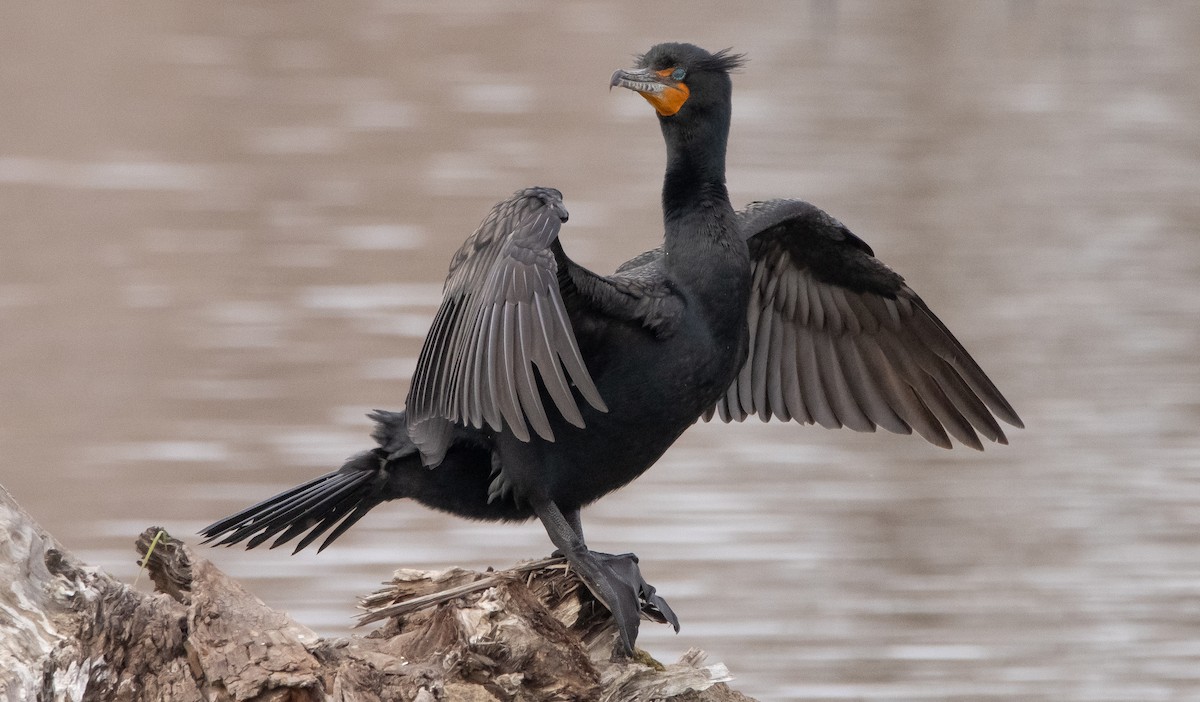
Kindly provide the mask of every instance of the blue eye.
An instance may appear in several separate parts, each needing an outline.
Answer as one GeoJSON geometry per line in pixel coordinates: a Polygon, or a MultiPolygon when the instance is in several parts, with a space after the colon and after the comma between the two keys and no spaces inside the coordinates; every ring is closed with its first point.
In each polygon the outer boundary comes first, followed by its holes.
{"type": "Polygon", "coordinates": [[[671,74],[671,78],[676,81],[681,81],[686,75],[686,69],[678,66],[671,74]]]}

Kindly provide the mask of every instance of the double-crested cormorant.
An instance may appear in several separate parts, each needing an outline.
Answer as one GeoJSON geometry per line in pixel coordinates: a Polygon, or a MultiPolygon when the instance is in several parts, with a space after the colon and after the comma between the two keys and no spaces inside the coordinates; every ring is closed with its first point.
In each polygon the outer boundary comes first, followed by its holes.
{"type": "Polygon", "coordinates": [[[700,417],[740,421],[751,415],[867,431],[917,432],[935,445],[950,448],[950,437],[981,450],[979,435],[1006,444],[998,419],[1019,427],[1022,421],[967,352],[899,275],[875,258],[870,247],[830,216],[810,204],[790,199],[756,203],[735,214],[725,187],[725,159],[731,107],[731,70],[741,65],[741,56],[671,42],[652,47],[632,69],[615,71],[610,84],[639,92],[657,111],[668,154],[663,190],[664,244],[602,277],[570,261],[557,236],[568,215],[558,190],[531,187],[498,204],[453,257],[439,310],[420,354],[404,412],[374,412],[376,448],[354,456],[343,467],[209,526],[201,532],[213,541],[281,544],[303,534],[297,552],[330,530],[324,548],[380,502],[404,497],[471,519],[507,521],[540,518],[553,542],[615,618],[625,651],[632,652],[641,614],[679,626],[675,614],[640,575],[636,556],[601,554],[586,548],[579,509],[640,476],[700,417]]]}

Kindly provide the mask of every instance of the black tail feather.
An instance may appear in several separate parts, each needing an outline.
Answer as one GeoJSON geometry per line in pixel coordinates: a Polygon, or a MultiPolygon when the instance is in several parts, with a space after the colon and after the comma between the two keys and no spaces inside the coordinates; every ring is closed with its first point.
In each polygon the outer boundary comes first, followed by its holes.
{"type": "Polygon", "coordinates": [[[389,490],[388,476],[384,468],[386,457],[380,449],[362,453],[350,459],[339,471],[327,474],[290,489],[201,529],[205,544],[221,538],[215,545],[232,545],[246,540],[246,548],[254,548],[282,532],[270,547],[275,548],[311,529],[296,546],[295,552],[305,548],[334,525],[341,522],[318,548],[323,550],[371,509],[384,501],[396,496],[389,490]]]}
{"type": "Polygon", "coordinates": [[[323,550],[336,539],[363,517],[374,505],[370,505],[365,503],[360,503],[350,515],[344,519],[324,541],[318,549],[318,553],[323,550]]]}
{"type": "Polygon", "coordinates": [[[309,489],[325,481],[335,474],[327,474],[295,487],[260,502],[205,527],[200,533],[208,538],[200,543],[207,544],[228,531],[248,518],[258,514],[266,508],[277,504],[309,489]]]}
{"type": "MultiPolygon", "coordinates": [[[[342,524],[322,542],[317,551],[322,551],[363,515],[378,504],[382,500],[363,500],[350,495],[338,502],[295,547],[293,554],[308,546],[332,526],[342,520],[342,524]],[[350,517],[345,516],[353,510],[350,517]]],[[[272,546],[272,548],[290,540],[293,536],[281,537],[272,546]]],[[[304,530],[300,528],[297,533],[304,530]]]]}
{"type": "Polygon", "coordinates": [[[247,548],[254,548],[290,526],[296,525],[311,524],[339,507],[344,498],[361,498],[361,483],[372,478],[369,474],[358,474],[334,473],[329,481],[314,488],[307,493],[293,498],[232,533],[227,541],[235,542],[255,533],[247,542],[247,548]]]}
{"type": "Polygon", "coordinates": [[[372,434],[379,447],[350,458],[338,471],[322,475],[206,526],[201,532],[205,543],[228,546],[243,543],[250,549],[269,542],[272,549],[298,539],[293,553],[303,550],[324,536],[317,550],[323,550],[376,506],[391,499],[408,498],[429,507],[473,519],[523,521],[536,516],[529,503],[508,499],[486,500],[494,466],[492,441],[476,431],[462,428],[442,463],[434,470],[424,468],[418,449],[408,436],[406,413],[376,410],[368,416],[377,423],[372,434]]]}
{"type": "MultiPolygon", "coordinates": [[[[314,504],[319,504],[341,489],[351,477],[339,472],[330,474],[322,481],[314,485],[304,492],[268,504],[249,518],[240,522],[229,530],[229,535],[216,545],[228,545],[240,542],[256,534],[275,527],[273,534],[305,515],[305,508],[314,504]]],[[[261,540],[250,539],[247,545],[250,549],[259,544],[261,540]]]]}

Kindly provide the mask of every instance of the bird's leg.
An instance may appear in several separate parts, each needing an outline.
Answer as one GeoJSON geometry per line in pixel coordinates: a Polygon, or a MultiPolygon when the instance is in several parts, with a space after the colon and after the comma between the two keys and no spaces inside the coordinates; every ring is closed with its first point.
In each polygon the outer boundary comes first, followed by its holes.
{"type": "MultiPolygon", "coordinates": [[[[670,624],[678,634],[680,627],[678,618],[664,599],[656,593],[655,588],[645,581],[640,572],[638,557],[632,553],[616,555],[592,551],[590,552],[611,568],[616,575],[624,581],[635,586],[639,594],[641,611],[657,622],[670,624]]],[[[579,509],[575,508],[563,513],[565,519],[579,537],[586,542],[584,538],[579,509]]]]}
{"type": "Polygon", "coordinates": [[[564,517],[569,525],[575,533],[579,536],[580,540],[586,542],[583,531],[580,512],[580,508],[574,508],[564,512],[564,517]]]}
{"type": "MultiPolygon", "coordinates": [[[[584,537],[581,521],[580,512],[579,508],[573,508],[562,513],[564,519],[570,528],[579,538],[586,548],[586,541],[584,537]]],[[[557,548],[551,555],[557,557],[565,557],[565,553],[561,548],[557,548]]]]}
{"type": "Polygon", "coordinates": [[[595,552],[588,549],[583,538],[579,509],[570,509],[564,513],[551,501],[534,507],[556,548],[556,554],[565,557],[595,597],[612,613],[627,654],[632,654],[640,622],[640,616],[643,612],[654,621],[671,624],[676,631],[680,631],[678,619],[668,604],[641,575],[637,555],[630,553],[617,555],[595,552]]]}
{"type": "MultiPolygon", "coordinates": [[[[640,572],[638,556],[632,553],[621,554],[617,555],[590,551],[612,570],[620,579],[636,588],[638,592],[641,611],[656,622],[670,624],[677,634],[680,628],[678,618],[664,599],[656,593],[656,589],[644,580],[640,572]]],[[[577,535],[586,542],[584,538],[579,509],[575,508],[564,512],[565,518],[577,535]]]]}
{"type": "Polygon", "coordinates": [[[636,585],[622,578],[620,574],[587,548],[582,537],[572,526],[572,521],[578,523],[578,512],[574,510],[574,518],[569,520],[551,500],[534,504],[535,509],[551,540],[592,593],[613,615],[625,653],[632,656],[640,622],[641,606],[639,600],[640,589],[636,585]]]}

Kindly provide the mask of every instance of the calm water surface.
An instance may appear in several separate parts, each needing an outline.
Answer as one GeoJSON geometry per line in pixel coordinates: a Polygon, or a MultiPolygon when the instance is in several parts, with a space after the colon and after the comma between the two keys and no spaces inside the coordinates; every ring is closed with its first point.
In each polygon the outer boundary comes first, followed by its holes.
{"type": "MultiPolygon", "coordinates": [[[[1185,3],[766,2],[729,9],[692,3],[392,2],[373,0],[338,5],[249,3],[87,5],[13,4],[0,10],[0,483],[79,556],[131,582],[134,535],[154,523],[184,537],[216,518],[332,467],[367,444],[366,410],[399,407],[451,253],[495,201],[531,183],[560,187],[572,215],[563,243],[574,258],[602,272],[657,242],[663,147],[650,108],[633,94],[607,91],[608,74],[657,40],[681,39],[748,52],[752,62],[737,78],[728,180],[735,203],[775,196],[806,197],[832,212],[908,278],[1002,387],[1030,427],[983,454],[935,449],[910,436],[864,435],[791,425],[697,426],[648,475],[586,512],[593,547],[634,552],[685,623],[681,635],[648,627],[641,643],[664,660],[698,645],[733,669],[739,689],[763,699],[1200,700],[1200,194],[1200,5],[1185,3]]],[[[269,602],[328,635],[347,633],[355,601],[398,567],[501,566],[551,550],[541,527],[476,525],[400,503],[382,507],[323,555],[223,550],[207,554],[269,602]]]]}

